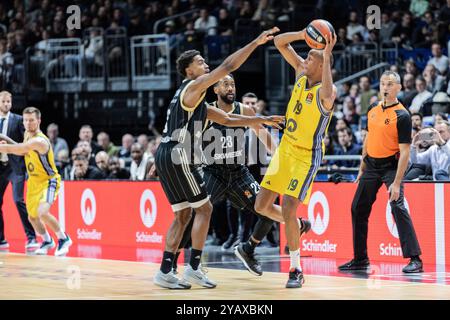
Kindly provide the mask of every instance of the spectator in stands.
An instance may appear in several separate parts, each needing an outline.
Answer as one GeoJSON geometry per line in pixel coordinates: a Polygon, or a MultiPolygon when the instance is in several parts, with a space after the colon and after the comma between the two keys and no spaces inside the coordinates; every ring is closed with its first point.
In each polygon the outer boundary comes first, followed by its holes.
{"type": "Polygon", "coordinates": [[[412,17],[410,13],[407,12],[403,14],[401,22],[394,30],[392,40],[402,46],[405,46],[410,49],[411,47],[411,41],[414,29],[414,27],[412,17]]]}
{"type": "Polygon", "coordinates": [[[109,174],[109,158],[108,154],[104,151],[99,151],[95,157],[96,166],[102,173],[105,179],[109,174]]]}
{"type": "Polygon", "coordinates": [[[443,22],[445,26],[446,24],[447,26],[447,31],[450,24],[450,0],[447,0],[446,3],[441,9],[438,16],[439,20],[443,22]]]}
{"type": "Polygon", "coordinates": [[[434,114],[434,119],[433,123],[435,128],[436,128],[436,125],[440,124],[442,122],[448,121],[448,119],[447,115],[441,112],[434,114]]]}
{"type": "Polygon", "coordinates": [[[89,163],[89,165],[94,166],[95,166],[95,156],[92,152],[92,150],[91,146],[88,141],[85,141],[81,140],[77,143],[76,147],[81,149],[82,153],[82,155],[86,157],[87,160],[88,158],[89,163]]]}
{"type": "MultiPolygon", "coordinates": [[[[335,155],[361,155],[361,146],[353,142],[353,134],[351,128],[344,128],[337,131],[338,139],[339,143],[335,151],[335,155]]],[[[339,167],[353,168],[358,167],[360,161],[356,160],[338,160],[334,163],[339,167]]]]}
{"type": "MultiPolygon", "coordinates": [[[[327,133],[324,139],[325,151],[325,155],[335,155],[335,151],[336,147],[331,138],[329,133],[327,133]]],[[[327,160],[323,159],[322,162],[322,166],[331,166],[335,164],[335,161],[333,160],[327,160]]]]}
{"type": "Polygon", "coordinates": [[[398,98],[402,103],[404,106],[408,108],[411,104],[413,99],[417,94],[418,93],[415,89],[415,79],[414,75],[408,73],[404,75],[403,80],[403,90],[399,92],[398,98]]]}
{"type": "Polygon", "coordinates": [[[119,148],[114,145],[110,140],[110,139],[109,135],[105,132],[100,132],[97,136],[97,143],[102,149],[104,151],[111,157],[111,156],[115,156],[119,153],[119,148]]]}
{"type": "Polygon", "coordinates": [[[70,174],[71,168],[69,154],[68,149],[61,149],[57,154],[56,152],[55,163],[56,164],[59,174],[60,174],[62,179],[65,180],[69,180],[70,178],[70,174]]]}
{"type": "Polygon", "coordinates": [[[116,180],[129,180],[130,178],[130,173],[127,169],[123,168],[120,167],[120,163],[119,158],[114,156],[109,158],[108,170],[110,172],[107,178],[107,179],[116,180]]]}
{"type": "Polygon", "coordinates": [[[437,71],[436,67],[432,64],[428,64],[425,68],[423,72],[423,78],[425,79],[426,83],[426,90],[430,92],[433,96],[436,92],[442,91],[444,89],[445,83],[445,77],[442,76],[437,73],[437,71]]]}
{"type": "Polygon", "coordinates": [[[127,28],[127,32],[130,37],[138,35],[143,35],[147,33],[146,27],[141,23],[141,16],[139,12],[133,12],[130,16],[130,23],[127,28]]]}
{"type": "Polygon", "coordinates": [[[124,161],[124,167],[128,169],[130,168],[132,159],[131,158],[131,147],[134,142],[134,137],[130,134],[125,134],[122,138],[122,146],[119,151],[118,157],[124,161]]]}
{"type": "Polygon", "coordinates": [[[231,36],[233,33],[233,23],[229,15],[228,9],[222,8],[219,11],[218,30],[218,34],[222,36],[231,36]]]}
{"type": "Polygon", "coordinates": [[[152,156],[148,153],[149,139],[148,135],[144,134],[140,134],[137,138],[136,141],[143,147],[144,153],[145,154],[147,154],[147,156],[152,156]]]}
{"type": "Polygon", "coordinates": [[[144,156],[144,150],[142,145],[138,143],[134,143],[131,148],[131,155],[132,161],[130,171],[130,180],[137,180],[142,181],[147,179],[147,176],[153,163],[148,156],[144,156]]]}
{"type": "Polygon", "coordinates": [[[392,37],[392,35],[396,27],[396,23],[395,22],[391,20],[390,14],[387,12],[383,12],[381,16],[381,28],[379,34],[380,39],[382,42],[391,41],[392,37]]]}
{"type": "Polygon", "coordinates": [[[103,173],[98,169],[94,166],[89,165],[89,161],[86,157],[82,155],[77,155],[79,156],[76,156],[73,163],[74,171],[74,180],[100,180],[104,179],[103,173]]]}
{"type": "Polygon", "coordinates": [[[432,93],[426,90],[426,82],[424,78],[423,77],[419,77],[417,78],[416,79],[416,89],[418,93],[414,98],[411,103],[411,105],[409,109],[411,113],[415,113],[420,112],[422,108],[424,103],[432,97],[432,93]]]}
{"type": "Polygon", "coordinates": [[[7,49],[7,41],[3,39],[0,39],[0,77],[4,77],[4,78],[8,83],[10,81],[14,64],[14,59],[11,53],[7,49]]]}
{"type": "Polygon", "coordinates": [[[450,162],[450,143],[447,142],[450,140],[450,124],[447,122],[441,122],[436,127],[436,129],[430,128],[434,133],[432,142],[435,143],[427,150],[420,153],[417,152],[417,147],[420,142],[421,138],[420,132],[415,136],[412,142],[414,147],[411,150],[411,159],[412,163],[416,163],[428,165],[431,165],[433,177],[434,180],[450,180],[449,176],[450,162]]]}
{"type": "Polygon", "coordinates": [[[414,16],[419,17],[423,16],[428,9],[428,4],[429,6],[428,0],[411,0],[410,6],[409,10],[414,16]]]}
{"type": "Polygon", "coordinates": [[[101,150],[100,146],[94,141],[93,140],[93,131],[91,126],[89,125],[83,125],[80,129],[79,134],[79,138],[81,141],[85,141],[89,142],[90,146],[91,146],[91,150],[94,155],[101,150]]]}
{"type": "Polygon", "coordinates": [[[69,150],[68,145],[65,139],[59,137],[59,128],[57,124],[53,123],[52,123],[48,125],[46,132],[49,139],[51,143],[54,154],[56,155],[62,150],[66,150],[67,152],[67,157],[69,153],[69,150]]]}
{"type": "Polygon", "coordinates": [[[444,115],[450,111],[450,97],[444,92],[438,92],[433,96],[432,101],[431,110],[431,114],[442,114],[444,115]]]}
{"type": "Polygon", "coordinates": [[[350,126],[354,129],[358,127],[359,123],[360,117],[356,110],[356,108],[355,99],[349,96],[347,96],[344,100],[343,106],[343,110],[344,116],[350,126]]]}
{"type": "Polygon", "coordinates": [[[352,10],[349,15],[349,22],[346,28],[347,34],[347,38],[348,40],[352,40],[354,39],[353,35],[357,34],[363,35],[366,31],[365,27],[359,23],[358,19],[358,15],[356,11],[352,10]]]}
{"type": "Polygon", "coordinates": [[[432,52],[433,58],[432,58],[426,63],[434,65],[439,72],[439,74],[444,76],[446,75],[448,71],[450,66],[449,63],[449,58],[446,56],[442,54],[442,49],[440,44],[438,43],[433,43],[432,48],[432,52]]]}
{"type": "Polygon", "coordinates": [[[341,46],[345,47],[351,43],[351,42],[347,37],[347,29],[342,27],[338,29],[337,40],[337,41],[336,45],[340,44],[341,46]]]}
{"type": "Polygon", "coordinates": [[[423,115],[420,113],[414,113],[411,115],[412,127],[413,129],[417,130],[417,132],[421,130],[423,125],[423,115]]]}
{"type": "Polygon", "coordinates": [[[364,76],[359,79],[360,96],[359,115],[363,115],[367,114],[369,106],[370,106],[370,98],[377,95],[377,91],[371,88],[371,85],[369,77],[365,76],[364,76]]]}
{"type": "Polygon", "coordinates": [[[250,19],[254,16],[254,12],[255,12],[253,9],[250,1],[243,1],[242,4],[241,9],[240,7],[238,18],[243,19],[250,19]]]}
{"type": "Polygon", "coordinates": [[[201,32],[208,35],[214,35],[217,33],[217,29],[216,31],[218,25],[217,18],[209,14],[208,10],[206,8],[202,8],[200,11],[200,17],[195,21],[194,28],[199,32],[201,32]]]}
{"type": "Polygon", "coordinates": [[[410,59],[405,62],[405,69],[406,73],[410,73],[411,74],[415,77],[419,76],[419,74],[420,74],[415,62],[411,59],[410,59]]]}

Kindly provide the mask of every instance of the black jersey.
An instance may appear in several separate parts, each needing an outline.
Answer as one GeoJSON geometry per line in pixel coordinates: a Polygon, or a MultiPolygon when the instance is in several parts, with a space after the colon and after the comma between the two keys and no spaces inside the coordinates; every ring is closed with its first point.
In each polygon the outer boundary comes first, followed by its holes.
{"type": "Polygon", "coordinates": [[[207,109],[207,105],[204,98],[206,93],[205,91],[197,103],[196,108],[189,109],[182,104],[182,99],[187,87],[195,80],[185,79],[175,94],[168,108],[166,124],[162,134],[162,143],[176,142],[181,144],[183,147],[191,149],[191,155],[198,146],[201,151],[201,145],[200,140],[206,123],[207,109]]]}
{"type": "MultiPolygon", "coordinates": [[[[245,134],[246,128],[242,127],[234,127],[232,128],[224,126],[214,122],[207,121],[206,129],[203,135],[203,148],[205,159],[207,165],[234,165],[238,164],[242,165],[245,164],[245,134]]],[[[232,114],[242,114],[243,103],[235,102],[233,104],[233,110],[228,113],[232,114]]],[[[218,108],[216,101],[210,106],[218,108]]]]}

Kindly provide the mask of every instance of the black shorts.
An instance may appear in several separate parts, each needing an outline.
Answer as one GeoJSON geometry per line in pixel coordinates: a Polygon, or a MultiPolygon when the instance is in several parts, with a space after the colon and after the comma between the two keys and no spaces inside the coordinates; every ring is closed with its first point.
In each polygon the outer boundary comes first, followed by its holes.
{"type": "Polygon", "coordinates": [[[157,151],[155,159],[156,170],[161,182],[164,191],[174,212],[190,207],[197,208],[205,204],[209,199],[202,176],[201,167],[188,163],[188,156],[183,148],[175,147],[176,145],[172,143],[161,143],[157,151]]]}
{"type": "Polygon", "coordinates": [[[258,183],[249,171],[247,167],[240,165],[235,166],[219,165],[211,165],[203,168],[204,177],[203,178],[206,184],[206,189],[210,197],[213,204],[217,203],[226,197],[231,202],[233,206],[239,209],[243,209],[245,208],[254,211],[254,206],[260,187],[258,183]]]}

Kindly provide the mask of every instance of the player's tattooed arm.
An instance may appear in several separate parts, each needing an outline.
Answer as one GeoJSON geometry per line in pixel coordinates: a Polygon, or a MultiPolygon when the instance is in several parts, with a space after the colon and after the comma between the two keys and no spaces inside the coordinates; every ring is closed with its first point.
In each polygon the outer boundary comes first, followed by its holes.
{"type": "Polygon", "coordinates": [[[304,40],[305,38],[305,29],[297,32],[289,32],[278,35],[274,38],[275,45],[286,61],[295,69],[295,73],[296,77],[304,71],[304,59],[298,55],[291,45],[292,42],[304,40]]]}
{"type": "Polygon", "coordinates": [[[225,59],[224,62],[211,72],[203,75],[194,80],[192,84],[186,90],[183,100],[183,104],[189,108],[193,108],[203,94],[208,88],[233,71],[239,68],[248,58],[253,51],[259,46],[264,44],[273,39],[275,33],[279,32],[279,27],[274,27],[263,32],[254,40],[225,59]]]}
{"type": "Polygon", "coordinates": [[[17,155],[22,156],[32,151],[36,151],[41,154],[45,154],[48,150],[49,146],[43,139],[34,138],[24,143],[9,144],[5,141],[0,141],[0,153],[5,153],[17,155]]]}
{"type": "Polygon", "coordinates": [[[229,114],[218,108],[207,106],[207,118],[212,121],[225,126],[232,127],[252,127],[260,125],[266,125],[275,127],[281,129],[280,124],[284,122],[285,118],[284,116],[248,116],[232,114],[229,114]]]}

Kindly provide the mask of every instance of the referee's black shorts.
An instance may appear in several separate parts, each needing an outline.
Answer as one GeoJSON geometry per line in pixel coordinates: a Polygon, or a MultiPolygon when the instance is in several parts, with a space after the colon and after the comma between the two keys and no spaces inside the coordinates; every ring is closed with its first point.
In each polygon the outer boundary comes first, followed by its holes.
{"type": "Polygon", "coordinates": [[[174,212],[189,208],[197,208],[209,201],[209,196],[205,189],[200,166],[193,165],[189,161],[190,157],[184,148],[178,147],[173,143],[161,143],[157,151],[155,159],[156,170],[161,182],[164,191],[174,212]]]}
{"type": "Polygon", "coordinates": [[[246,166],[240,165],[233,166],[225,165],[211,165],[203,168],[204,177],[203,178],[206,184],[206,189],[211,198],[211,202],[214,204],[225,198],[229,199],[233,206],[239,209],[248,209],[253,212],[257,194],[259,192],[260,188],[259,184],[251,174],[246,166]]]}

